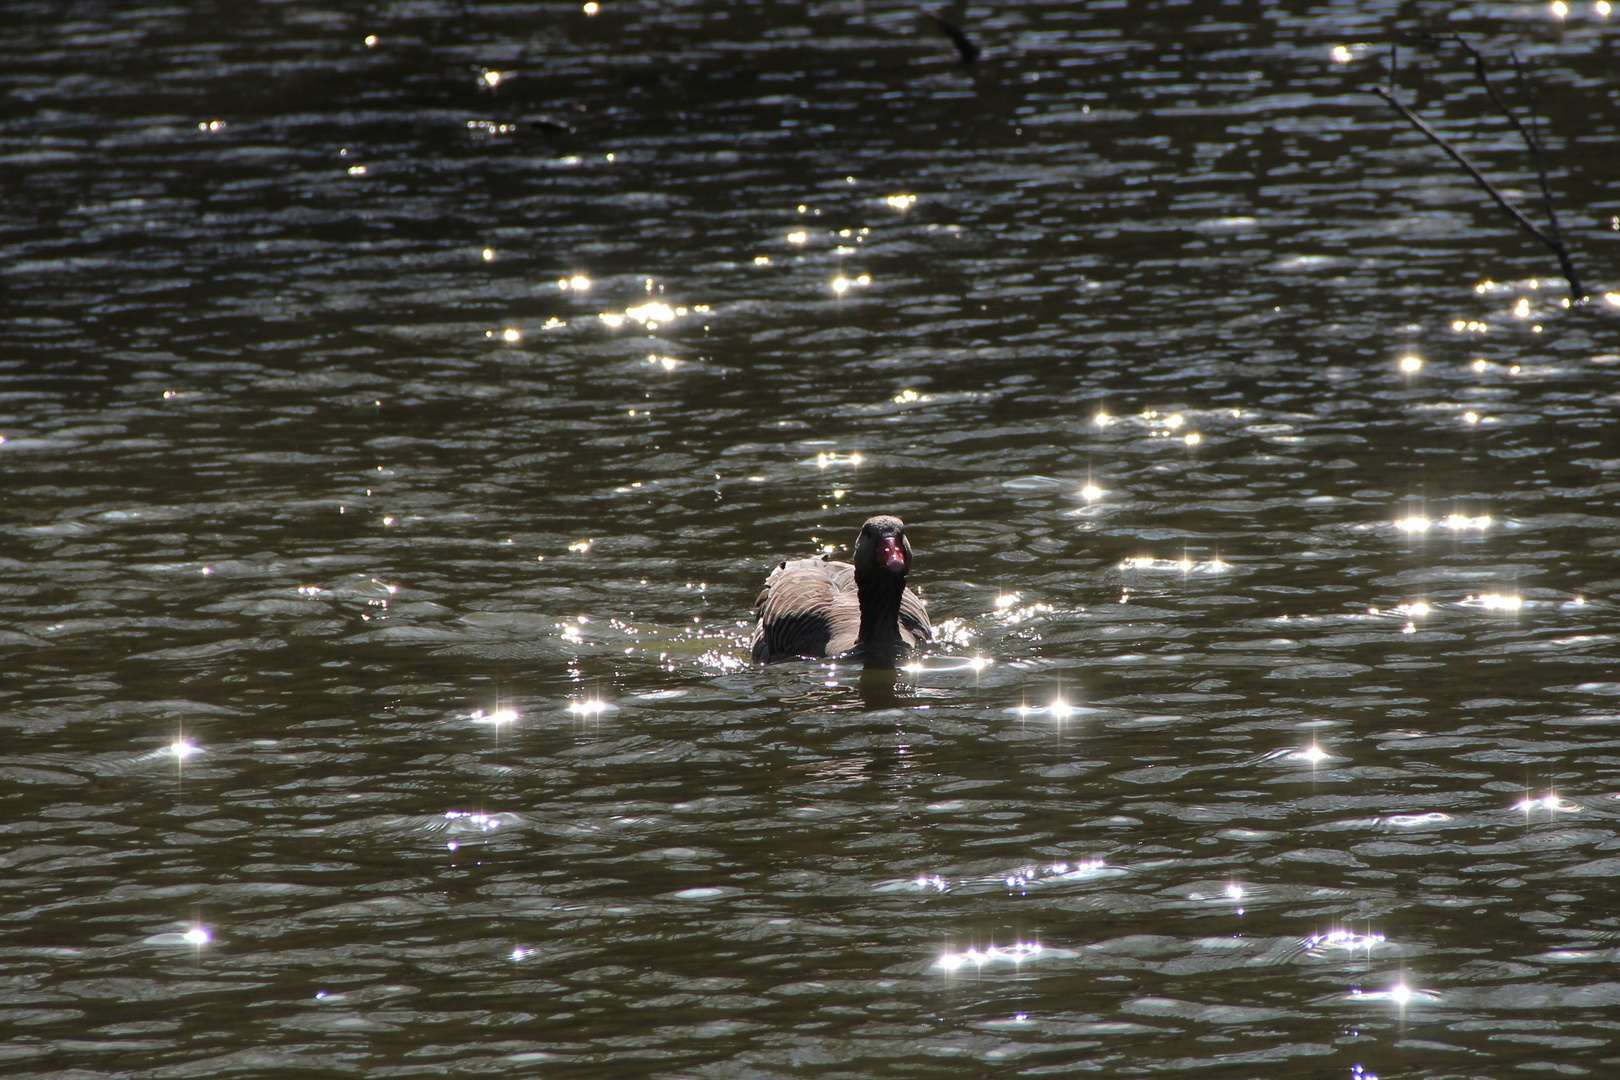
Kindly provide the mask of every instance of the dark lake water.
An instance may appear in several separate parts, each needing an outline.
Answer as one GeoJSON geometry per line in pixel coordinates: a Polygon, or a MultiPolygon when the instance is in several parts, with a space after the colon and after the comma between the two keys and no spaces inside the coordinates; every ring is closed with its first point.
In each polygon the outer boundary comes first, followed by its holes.
{"type": "Polygon", "coordinates": [[[1620,185],[1616,33],[1607,5],[1192,2],[970,5],[953,14],[986,51],[970,70],[910,3],[313,4],[10,3],[0,17],[0,436],[0,867],[0,1073],[58,1077],[538,1075],[568,1077],[986,1076],[1487,1077],[1620,1074],[1620,511],[1620,185]],[[777,561],[845,547],[874,512],[904,516],[940,643],[898,680],[868,680],[847,664],[750,665],[748,607],[777,561]],[[1544,116],[1553,188],[1592,302],[1567,308],[1555,261],[1365,87],[1387,77],[1393,28],[1403,94],[1533,213],[1540,213],[1529,159],[1453,47],[1425,51],[1418,32],[1460,30],[1485,50],[1506,94],[1515,49],[1544,116]]]}

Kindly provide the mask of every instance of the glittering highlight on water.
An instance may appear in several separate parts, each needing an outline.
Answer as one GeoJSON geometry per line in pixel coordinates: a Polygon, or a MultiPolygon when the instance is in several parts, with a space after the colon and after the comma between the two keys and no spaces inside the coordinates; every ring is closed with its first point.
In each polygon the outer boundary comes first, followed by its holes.
{"type": "Polygon", "coordinates": [[[1476,596],[1472,595],[1465,596],[1463,600],[1458,602],[1458,606],[1468,607],[1473,606],[1482,608],[1488,611],[1519,611],[1523,605],[1523,599],[1518,596],[1493,593],[1487,593],[1476,596]]]}
{"type": "Polygon", "coordinates": [[[981,969],[987,965],[995,963],[1009,963],[1020,966],[1024,961],[1040,956],[1044,948],[1039,943],[1018,943],[1005,947],[992,946],[985,950],[969,949],[962,952],[945,952],[934,965],[950,974],[971,963],[981,969]]]}
{"type": "Polygon", "coordinates": [[[1389,825],[1402,828],[1411,828],[1442,823],[1452,820],[1450,815],[1439,812],[1430,812],[1423,814],[1402,814],[1392,815],[1385,819],[1389,825]]]}
{"type": "Polygon", "coordinates": [[[1532,811],[1540,809],[1552,812],[1574,812],[1580,809],[1579,804],[1564,800],[1554,793],[1550,793],[1541,798],[1528,797],[1517,804],[1515,808],[1525,813],[1527,818],[1532,811]]]}
{"type": "Polygon", "coordinates": [[[1375,946],[1383,944],[1386,940],[1384,935],[1375,933],[1359,934],[1347,929],[1334,929],[1324,934],[1313,934],[1304,941],[1305,950],[1311,954],[1322,955],[1335,951],[1344,952],[1370,952],[1375,946]]]}
{"type": "Polygon", "coordinates": [[[498,817],[486,813],[466,811],[446,811],[443,818],[458,827],[475,830],[480,833],[486,833],[493,832],[501,826],[502,822],[498,817]]]}

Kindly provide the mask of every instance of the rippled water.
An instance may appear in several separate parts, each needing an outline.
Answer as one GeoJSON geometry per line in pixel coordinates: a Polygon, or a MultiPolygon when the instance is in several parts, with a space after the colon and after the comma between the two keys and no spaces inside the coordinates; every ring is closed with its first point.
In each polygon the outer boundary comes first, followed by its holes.
{"type": "MultiPolygon", "coordinates": [[[[5,729],[0,1067],[12,1075],[953,1076],[1060,1073],[1428,1077],[1615,1073],[1620,787],[1617,369],[1615,22],[1588,3],[1433,9],[1221,3],[968,6],[958,17],[987,51],[970,72],[909,4],[604,4],[591,17],[574,4],[225,5],[211,11],[88,3],[7,7],[0,223],[7,319],[0,331],[0,725],[5,729]],[[1550,124],[1554,189],[1595,302],[1566,311],[1555,265],[1363,87],[1387,74],[1386,31],[1424,20],[1524,58],[1550,124]],[[867,513],[904,515],[942,645],[892,686],[828,664],[748,665],[746,611],[775,561],[849,543],[867,513]]],[[[1407,95],[1533,209],[1525,155],[1454,55],[1400,52],[1407,95]]]]}

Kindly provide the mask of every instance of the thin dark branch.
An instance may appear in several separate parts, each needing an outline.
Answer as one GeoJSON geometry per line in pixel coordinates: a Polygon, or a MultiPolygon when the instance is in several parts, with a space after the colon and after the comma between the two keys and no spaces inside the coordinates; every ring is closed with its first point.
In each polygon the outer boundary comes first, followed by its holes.
{"type": "Polygon", "coordinates": [[[941,32],[953,42],[964,65],[973,63],[980,55],[981,49],[962,29],[939,13],[928,9],[923,9],[923,14],[927,16],[941,32]]]}
{"type": "MultiPolygon", "coordinates": [[[[1497,108],[1510,122],[1527,146],[1535,164],[1542,193],[1544,206],[1549,218],[1549,234],[1556,239],[1562,241],[1561,231],[1553,204],[1543,150],[1537,130],[1527,130],[1488,77],[1484,58],[1480,51],[1456,33],[1452,39],[1469,54],[1473,61],[1475,74],[1497,108]]],[[[1529,90],[1516,56],[1510,53],[1521,84],[1521,88],[1529,99],[1529,90]]],[[[1531,105],[1531,123],[1536,126],[1536,116],[1532,100],[1531,105]]]]}
{"type": "Polygon", "coordinates": [[[1561,230],[1554,207],[1544,160],[1533,88],[1526,78],[1516,53],[1510,50],[1509,55],[1528,108],[1531,127],[1531,137],[1545,208],[1549,218],[1551,234],[1562,240],[1561,230]]]}
{"type": "Polygon", "coordinates": [[[1509,201],[1503,193],[1490,182],[1474,164],[1396,98],[1393,93],[1381,86],[1373,86],[1369,90],[1382,98],[1405,119],[1449,156],[1526,232],[1549,248],[1558,259],[1569,286],[1571,301],[1585,297],[1566,248],[1561,242],[1548,235],[1509,201]]]}

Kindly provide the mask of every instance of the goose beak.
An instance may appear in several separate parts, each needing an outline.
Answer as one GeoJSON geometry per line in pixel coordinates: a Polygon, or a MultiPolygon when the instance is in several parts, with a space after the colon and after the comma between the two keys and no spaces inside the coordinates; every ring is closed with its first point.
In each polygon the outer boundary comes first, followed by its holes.
{"type": "Polygon", "coordinates": [[[905,574],[908,568],[904,551],[897,537],[888,536],[879,539],[877,549],[877,556],[879,564],[888,571],[895,574],[905,574]]]}

